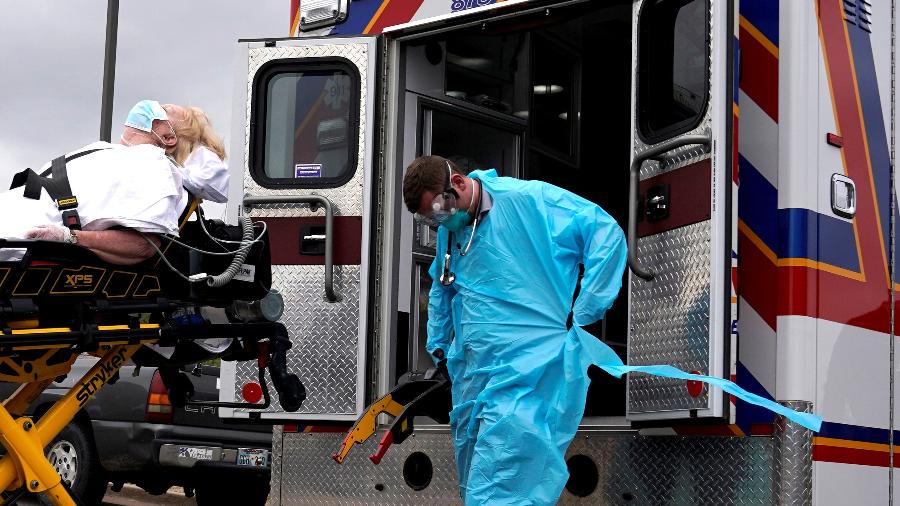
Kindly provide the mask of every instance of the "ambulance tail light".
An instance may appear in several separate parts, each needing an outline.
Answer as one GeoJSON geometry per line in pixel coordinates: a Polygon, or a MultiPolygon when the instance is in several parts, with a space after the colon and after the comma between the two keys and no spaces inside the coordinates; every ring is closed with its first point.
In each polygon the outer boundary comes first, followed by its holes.
{"type": "Polygon", "coordinates": [[[155,371],[151,381],[146,408],[145,418],[147,422],[156,423],[172,423],[173,419],[173,409],[169,399],[168,390],[162,380],[159,371],[155,371]]]}

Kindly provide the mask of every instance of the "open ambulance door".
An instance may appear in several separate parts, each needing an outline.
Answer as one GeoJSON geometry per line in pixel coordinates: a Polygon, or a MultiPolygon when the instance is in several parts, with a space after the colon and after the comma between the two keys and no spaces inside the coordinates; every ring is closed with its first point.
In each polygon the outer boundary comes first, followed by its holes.
{"type": "MultiPolygon", "coordinates": [[[[254,221],[264,221],[269,230],[272,255],[273,287],[284,296],[285,308],[281,320],[286,326],[293,345],[288,356],[288,369],[302,380],[308,396],[297,413],[284,413],[275,397],[260,418],[277,420],[352,421],[365,406],[366,354],[369,347],[370,246],[375,122],[378,39],[371,37],[243,41],[238,50],[239,73],[236,88],[232,158],[242,164],[243,193],[240,197],[254,221]]],[[[258,396],[256,364],[223,362],[220,400],[247,402],[247,393],[258,396]]],[[[249,412],[237,409],[219,409],[222,417],[249,418],[249,412]]]]}
{"type": "MultiPolygon", "coordinates": [[[[632,365],[669,364],[688,372],[727,378],[731,375],[732,290],[731,285],[732,249],[732,31],[734,2],[706,0],[639,0],[634,2],[632,106],[632,145],[628,235],[629,249],[629,308],[628,363],[632,365]]],[[[728,398],[720,389],[712,389],[699,382],[666,379],[640,374],[629,374],[627,389],[627,418],[633,422],[698,418],[730,418],[728,398]]]]}

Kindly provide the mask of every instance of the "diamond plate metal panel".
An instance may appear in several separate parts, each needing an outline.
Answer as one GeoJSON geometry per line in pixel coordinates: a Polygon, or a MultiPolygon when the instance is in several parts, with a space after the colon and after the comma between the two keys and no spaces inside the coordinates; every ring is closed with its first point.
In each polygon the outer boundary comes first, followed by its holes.
{"type": "MultiPolygon", "coordinates": [[[[782,416],[776,416],[774,427],[774,474],[776,483],[774,504],[781,506],[804,506],[812,504],[812,432],[796,423],[791,422],[782,416]]],[[[798,411],[812,413],[812,403],[807,401],[783,401],[781,404],[798,411]]]]}
{"type": "MultiPolygon", "coordinates": [[[[684,437],[645,437],[634,435],[609,435],[601,433],[579,433],[570,446],[566,456],[585,455],[596,465],[597,487],[585,497],[577,497],[567,490],[563,491],[558,504],[622,505],[633,504],[769,505],[773,498],[773,442],[772,438],[684,437]]],[[[343,439],[343,434],[285,434],[283,463],[279,496],[270,495],[270,504],[293,505],[454,505],[461,504],[457,491],[454,458],[449,434],[445,432],[419,432],[402,444],[393,446],[380,465],[373,465],[366,457],[375,449],[380,433],[352,452],[343,465],[337,465],[329,458],[343,439]],[[412,452],[422,452],[429,456],[434,467],[434,475],[428,487],[420,491],[413,491],[403,479],[403,464],[412,452]]],[[[277,479],[273,473],[273,488],[277,479]]]]}
{"type": "MultiPolygon", "coordinates": [[[[359,116],[359,129],[357,167],[352,179],[341,187],[336,188],[309,190],[290,190],[265,188],[256,183],[249,171],[249,148],[251,108],[253,93],[253,79],[260,66],[269,61],[286,58],[310,58],[335,56],[345,58],[358,68],[361,77],[360,90],[360,111],[367,111],[369,97],[367,95],[368,47],[366,43],[350,43],[295,47],[256,48],[249,50],[248,65],[248,100],[246,106],[245,130],[244,169],[244,191],[249,196],[314,194],[325,196],[333,203],[335,216],[359,216],[363,214],[364,176],[364,167],[367,140],[370,136],[367,128],[366,113],[359,116]]],[[[260,206],[254,210],[253,216],[289,217],[298,216],[313,216],[317,214],[310,211],[308,206],[284,205],[260,206]]]]}
{"type": "Polygon", "coordinates": [[[278,498],[281,498],[281,493],[283,450],[283,427],[279,425],[272,426],[272,454],[270,482],[270,491],[266,505],[272,506],[278,503],[278,498]]]}
{"type": "MultiPolygon", "coordinates": [[[[293,345],[288,355],[288,371],[298,375],[306,388],[308,397],[297,414],[355,414],[357,410],[358,359],[359,352],[358,339],[360,270],[359,266],[334,266],[334,287],[340,302],[330,303],[324,299],[324,265],[273,265],[273,287],[281,292],[285,301],[283,321],[293,345]]],[[[246,381],[257,381],[257,367],[255,361],[237,363],[235,397],[241,399],[241,389],[246,381]]],[[[282,411],[270,381],[269,387],[273,395],[273,404],[265,412],[282,411]]]]}
{"type": "Polygon", "coordinates": [[[447,432],[439,434],[423,432],[412,435],[401,445],[394,445],[379,465],[374,465],[367,457],[374,452],[382,434],[376,434],[365,443],[354,448],[342,465],[338,465],[330,457],[338,448],[345,434],[284,433],[284,451],[280,489],[280,504],[270,494],[270,502],[284,506],[305,505],[326,506],[330,505],[351,506],[390,505],[403,506],[413,504],[442,505],[460,505],[453,452],[447,432]],[[421,491],[414,491],[403,479],[403,465],[412,452],[423,452],[429,457],[433,467],[433,476],[429,485],[421,491]]]}
{"type": "MultiPolygon", "coordinates": [[[[637,255],[641,262],[657,274],[650,283],[632,275],[630,289],[631,303],[628,360],[631,365],[669,364],[686,371],[697,371],[707,375],[709,360],[710,259],[710,222],[706,221],[637,240],[637,255]]],[[[695,398],[689,395],[684,381],[635,374],[628,377],[629,413],[707,408],[708,403],[708,388],[695,398]]]]}
{"type": "MultiPolygon", "coordinates": [[[[642,181],[649,178],[678,169],[691,164],[710,158],[708,146],[691,145],[677,148],[667,153],[666,157],[661,161],[654,161],[646,162],[641,166],[639,179],[642,181]]],[[[638,151],[639,153],[650,146],[646,146],[638,151]]],[[[697,133],[702,133],[704,129],[700,129],[697,133]]]]}
{"type": "Polygon", "coordinates": [[[597,466],[600,478],[598,486],[594,493],[582,499],[564,491],[559,504],[663,504],[720,505],[771,505],[772,493],[772,439],[766,438],[700,437],[689,438],[681,437],[601,436],[579,435],[573,442],[567,455],[581,454],[590,457],[597,466]]]}

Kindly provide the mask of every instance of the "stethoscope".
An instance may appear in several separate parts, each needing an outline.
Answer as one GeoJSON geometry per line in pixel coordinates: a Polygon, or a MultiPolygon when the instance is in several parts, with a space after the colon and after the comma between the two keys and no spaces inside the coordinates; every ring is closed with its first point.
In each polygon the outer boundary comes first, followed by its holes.
{"type": "MultiPolygon", "coordinates": [[[[453,241],[453,232],[448,230],[448,239],[446,251],[444,257],[443,268],[443,272],[439,278],[440,283],[444,286],[450,286],[455,282],[456,278],[455,274],[451,270],[452,247],[453,241]]],[[[478,183],[479,189],[479,198],[471,233],[465,249],[460,251],[460,256],[466,256],[468,253],[473,241],[475,232],[477,228],[481,214],[483,198],[483,188],[480,180],[474,179],[478,183]]]]}

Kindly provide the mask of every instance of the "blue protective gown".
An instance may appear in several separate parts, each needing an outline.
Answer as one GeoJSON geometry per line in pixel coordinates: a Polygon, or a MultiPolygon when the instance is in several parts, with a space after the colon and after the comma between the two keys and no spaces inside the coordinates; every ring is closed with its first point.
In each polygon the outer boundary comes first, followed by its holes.
{"type": "Polygon", "coordinates": [[[472,226],[453,236],[451,268],[457,281],[447,288],[437,281],[441,275],[449,232],[439,227],[436,258],[429,273],[434,281],[430,293],[427,350],[444,349],[452,385],[453,408],[450,415],[461,495],[467,505],[556,504],[569,475],[563,457],[581,422],[589,383],[587,368],[593,363],[616,377],[630,371],[705,381],[799,421],[815,425],[815,418],[805,418],[777,404],[744,391],[727,380],[691,375],[669,366],[625,366],[610,348],[580,327],[601,319],[620,291],[627,250],[623,232],[614,219],[597,205],[548,183],[500,177],[492,170],[471,172],[493,199],[493,207],[478,224],[468,256],[459,255],[469,238],[472,226]],[[571,306],[581,263],[585,268],[579,296],[571,306]],[[570,309],[574,312],[572,330],[565,327],[570,309]]]}

